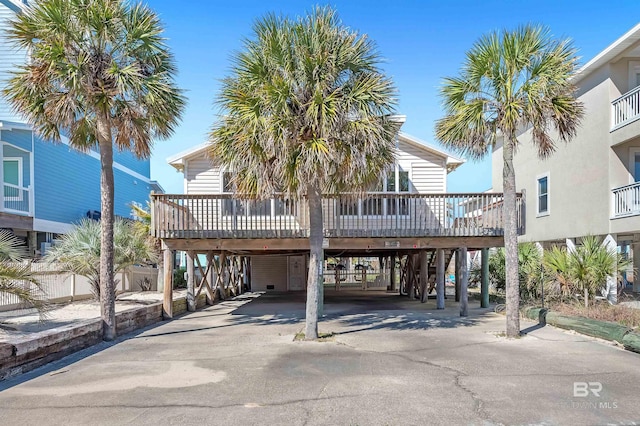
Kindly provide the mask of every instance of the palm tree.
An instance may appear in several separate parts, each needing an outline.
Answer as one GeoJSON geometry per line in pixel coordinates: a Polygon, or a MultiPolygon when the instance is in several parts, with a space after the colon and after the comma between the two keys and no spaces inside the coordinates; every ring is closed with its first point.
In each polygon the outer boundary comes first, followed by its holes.
{"type": "Polygon", "coordinates": [[[321,302],[322,266],[324,260],[322,199],[324,194],[334,194],[346,190],[361,191],[371,187],[395,160],[395,139],[399,125],[392,117],[396,93],[393,83],[380,69],[380,57],[373,42],[366,36],[344,26],[333,9],[317,7],[307,15],[294,20],[269,14],[254,25],[254,38],[245,40],[244,49],[233,57],[231,76],[223,80],[218,100],[223,115],[211,134],[211,156],[222,163],[233,174],[237,192],[259,198],[268,198],[281,191],[293,198],[308,200],[310,216],[310,259],[307,292],[305,336],[308,340],[317,338],[318,307],[321,302]]]}
{"type": "Polygon", "coordinates": [[[570,251],[565,248],[555,248],[544,255],[545,266],[551,273],[553,280],[566,288],[565,294],[577,291],[583,291],[585,307],[589,307],[589,300],[594,298],[597,292],[602,290],[606,285],[607,277],[614,276],[616,283],[621,277],[621,272],[630,266],[631,261],[625,258],[615,250],[611,250],[597,237],[590,234],[581,239],[580,244],[570,251]]]}
{"type": "MultiPolygon", "coordinates": [[[[51,263],[56,263],[60,266],[62,271],[68,271],[88,278],[93,293],[96,299],[102,300],[101,294],[104,290],[100,284],[101,272],[100,256],[101,252],[101,224],[97,221],[84,219],[69,232],[61,237],[48,251],[45,260],[51,263]]],[[[157,255],[154,242],[145,229],[130,221],[119,218],[114,221],[114,252],[113,275],[123,271],[131,265],[145,263],[154,263],[157,259],[157,255]]],[[[106,291],[112,291],[115,299],[115,287],[106,291]]]]}
{"type": "Polygon", "coordinates": [[[120,150],[130,150],[139,158],[149,157],[154,138],[167,138],[172,134],[183,108],[184,98],[174,83],[175,65],[162,34],[162,27],[156,14],[144,5],[130,5],[126,0],[42,0],[16,17],[11,23],[8,35],[18,47],[30,52],[31,60],[14,72],[4,92],[14,107],[28,118],[37,133],[46,139],[58,142],[67,136],[71,147],[81,151],[99,150],[101,165],[101,211],[102,225],[100,259],[101,307],[104,340],[111,340],[116,336],[115,324],[113,248],[114,205],[113,145],[120,150]]]}
{"type": "Polygon", "coordinates": [[[575,136],[583,113],[583,106],[574,96],[575,88],[572,81],[577,65],[576,52],[569,40],[554,40],[545,27],[526,25],[512,31],[493,32],[477,41],[467,55],[459,76],[445,79],[441,90],[446,116],[436,122],[436,137],[446,146],[476,159],[483,158],[501,139],[503,156],[504,213],[506,264],[507,336],[514,337],[519,335],[519,299],[515,172],[512,159],[518,145],[517,132],[527,130],[542,159],[554,152],[556,145],[554,138],[567,142],[575,136]]]}
{"type": "Polygon", "coordinates": [[[4,230],[0,230],[0,294],[16,296],[20,302],[26,305],[37,309],[41,316],[46,312],[47,302],[43,288],[32,272],[30,264],[20,264],[25,255],[22,244],[18,238],[8,231],[4,230]]]}

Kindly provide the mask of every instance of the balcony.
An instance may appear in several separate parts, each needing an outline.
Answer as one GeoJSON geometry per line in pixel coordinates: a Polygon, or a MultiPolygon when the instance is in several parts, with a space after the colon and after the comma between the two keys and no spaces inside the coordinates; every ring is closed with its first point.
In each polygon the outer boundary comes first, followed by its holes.
{"type": "Polygon", "coordinates": [[[613,199],[613,218],[629,217],[630,216],[640,215],[640,182],[635,182],[635,183],[612,189],[613,199]]]}
{"type": "MultiPolygon", "coordinates": [[[[371,193],[364,196],[346,194],[335,196],[325,196],[323,200],[324,234],[325,238],[398,238],[443,237],[499,237],[504,235],[503,214],[503,194],[491,193],[459,194],[409,194],[371,193]]],[[[227,194],[185,195],[152,194],[152,221],[151,232],[154,237],[165,239],[300,239],[309,237],[309,217],[308,206],[305,200],[297,201],[281,196],[269,200],[259,201],[227,194]]],[[[524,198],[517,194],[517,223],[520,234],[523,229],[524,198]]]]}
{"type": "Polygon", "coordinates": [[[0,194],[0,212],[1,212],[24,216],[33,216],[33,192],[31,187],[23,187],[5,182],[3,184],[3,190],[0,194]]]}

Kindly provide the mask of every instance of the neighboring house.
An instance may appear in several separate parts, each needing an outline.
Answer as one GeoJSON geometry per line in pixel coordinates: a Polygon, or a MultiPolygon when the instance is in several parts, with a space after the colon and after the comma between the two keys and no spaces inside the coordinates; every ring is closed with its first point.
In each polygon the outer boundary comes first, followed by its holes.
{"type": "MultiPolygon", "coordinates": [[[[365,196],[346,194],[323,197],[325,249],[326,256],[369,257],[379,260],[376,264],[394,268],[396,263],[393,259],[402,258],[406,273],[421,252],[425,252],[429,270],[435,274],[436,252],[449,260],[454,249],[461,247],[476,248],[503,246],[503,230],[494,205],[502,194],[447,194],[447,174],[461,165],[463,161],[401,132],[397,138],[397,162],[382,176],[378,185],[365,196]],[[465,204],[473,199],[475,208],[488,210],[482,220],[470,219],[465,204]]],[[[184,174],[184,195],[153,195],[153,234],[161,238],[168,249],[190,251],[192,256],[205,253],[212,257],[221,255],[248,258],[250,262],[240,262],[244,267],[243,275],[251,277],[250,288],[255,291],[267,290],[292,291],[305,289],[309,246],[308,209],[305,201],[295,201],[276,195],[270,200],[259,201],[247,199],[233,192],[231,174],[207,157],[208,144],[202,144],[168,159],[168,163],[184,174]]],[[[383,288],[394,288],[394,283],[385,282],[383,288]]]]}
{"type": "MultiPolygon", "coordinates": [[[[578,88],[577,96],[584,103],[585,114],[576,137],[568,144],[558,143],[557,151],[545,160],[539,160],[528,131],[519,136],[520,144],[514,160],[516,172],[516,187],[526,192],[526,233],[520,236],[520,241],[532,241],[546,244],[565,243],[566,239],[576,240],[585,235],[612,236],[624,254],[634,252],[635,267],[640,267],[640,23],[579,69],[574,81],[578,88]]],[[[502,149],[499,145],[493,152],[493,190],[502,191],[502,149]]],[[[640,280],[636,280],[636,292],[640,289],[640,280]]]]}
{"type": "MultiPolygon", "coordinates": [[[[0,98],[0,174],[4,188],[0,191],[0,228],[10,229],[28,242],[31,255],[41,254],[41,249],[53,240],[56,234],[65,233],[75,223],[86,216],[99,217],[100,207],[100,164],[98,151],[92,150],[87,153],[81,153],[69,147],[66,141],[61,144],[54,144],[37,136],[26,121],[12,109],[5,99],[0,98]]],[[[150,160],[138,160],[129,152],[116,152],[114,154],[115,196],[115,214],[121,216],[130,217],[130,203],[135,202],[145,205],[154,186],[150,178],[150,160]]],[[[10,44],[3,32],[7,26],[7,21],[27,5],[23,2],[12,0],[0,0],[0,85],[4,85],[14,66],[28,60],[27,55],[10,44]]]]}

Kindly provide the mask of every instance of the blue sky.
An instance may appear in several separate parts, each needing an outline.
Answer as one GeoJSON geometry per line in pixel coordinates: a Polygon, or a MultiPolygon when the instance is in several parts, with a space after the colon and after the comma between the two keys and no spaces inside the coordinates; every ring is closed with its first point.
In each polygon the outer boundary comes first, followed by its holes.
{"type": "MultiPolygon", "coordinates": [[[[481,35],[504,28],[514,28],[523,23],[546,24],[555,37],[571,38],[578,49],[582,63],[586,62],[638,23],[640,3],[634,0],[592,1],[539,0],[529,1],[466,0],[462,1],[374,1],[346,0],[327,3],[297,0],[279,1],[251,0],[235,1],[204,1],[149,0],[148,4],[159,13],[165,26],[169,45],[175,54],[179,69],[178,84],[185,90],[189,101],[181,124],[172,139],[156,142],[151,161],[151,178],[158,180],[168,193],[181,193],[183,189],[182,175],[166,164],[167,157],[204,142],[214,122],[217,110],[214,103],[220,80],[228,74],[230,53],[241,48],[243,38],[251,36],[251,28],[254,21],[269,12],[291,16],[302,15],[316,4],[332,4],[346,25],[368,35],[375,40],[385,61],[384,69],[394,80],[399,92],[398,113],[408,116],[402,130],[436,146],[433,135],[434,121],[443,116],[438,91],[443,77],[456,75],[466,52],[481,35]]],[[[480,162],[470,161],[448,176],[448,192],[479,192],[491,188],[490,156],[480,162]]]]}

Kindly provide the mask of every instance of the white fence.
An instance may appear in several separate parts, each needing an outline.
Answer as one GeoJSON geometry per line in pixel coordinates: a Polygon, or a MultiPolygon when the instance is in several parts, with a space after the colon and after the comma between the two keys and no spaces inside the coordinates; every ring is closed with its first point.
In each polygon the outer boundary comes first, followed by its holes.
{"type": "MultiPolygon", "coordinates": [[[[53,302],[62,302],[86,299],[93,297],[90,284],[87,278],[67,272],[60,272],[60,267],[54,264],[30,262],[23,265],[29,265],[36,278],[41,285],[45,298],[53,302]]],[[[126,271],[116,274],[116,289],[117,293],[124,292],[148,290],[157,291],[157,279],[158,273],[156,268],[149,267],[131,266],[126,271]]],[[[0,312],[24,307],[16,296],[0,292],[0,312]]],[[[28,283],[22,283],[26,286],[33,286],[28,283]]]]}

